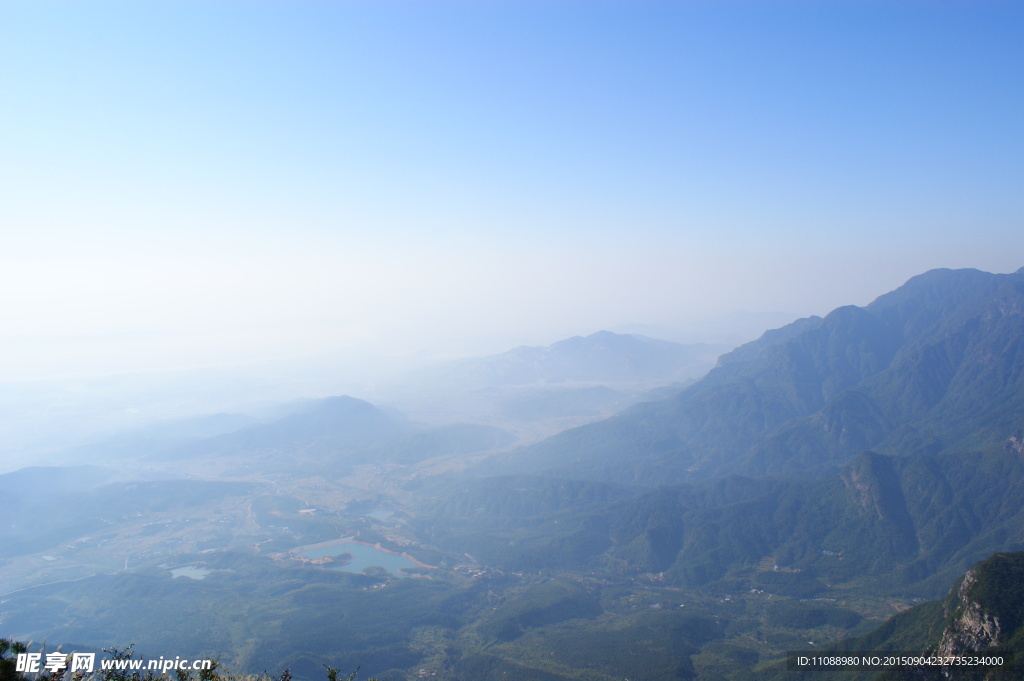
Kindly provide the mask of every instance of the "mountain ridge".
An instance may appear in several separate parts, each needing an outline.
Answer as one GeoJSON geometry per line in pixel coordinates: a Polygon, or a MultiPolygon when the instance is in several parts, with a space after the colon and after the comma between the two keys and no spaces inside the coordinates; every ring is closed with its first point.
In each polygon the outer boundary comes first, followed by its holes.
{"type": "Polygon", "coordinates": [[[1012,434],[1013,416],[1021,410],[1024,379],[1019,368],[1024,362],[1024,272],[998,276],[973,270],[932,270],[863,307],[843,306],[821,318],[808,318],[776,330],[723,356],[710,374],[670,399],[637,405],[606,421],[574,429],[486,464],[481,473],[546,473],[557,476],[652,484],[704,480],[732,473],[802,475],[833,471],[865,448],[889,453],[908,448],[927,449],[929,438],[939,438],[947,448],[980,437],[995,442],[1012,434]]]}
{"type": "Polygon", "coordinates": [[[702,343],[682,344],[635,334],[622,334],[601,330],[587,336],[574,336],[546,346],[520,346],[495,355],[447,362],[421,374],[422,378],[474,385],[507,386],[573,382],[581,383],[630,384],[650,382],[667,383],[692,377],[713,366],[714,359],[728,347],[702,343]]]}

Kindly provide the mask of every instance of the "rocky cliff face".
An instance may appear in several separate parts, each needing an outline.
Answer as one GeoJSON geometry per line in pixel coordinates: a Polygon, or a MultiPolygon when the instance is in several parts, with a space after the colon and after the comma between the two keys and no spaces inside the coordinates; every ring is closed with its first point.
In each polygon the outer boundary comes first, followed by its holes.
{"type": "Polygon", "coordinates": [[[1002,641],[1002,624],[999,618],[985,608],[976,598],[972,591],[978,580],[978,566],[968,571],[956,592],[956,596],[952,603],[956,607],[949,615],[949,621],[940,641],[937,651],[940,656],[954,656],[982,651],[989,647],[998,646],[1002,641]]]}
{"type": "Polygon", "coordinates": [[[1002,657],[1008,661],[1004,666],[923,668],[912,669],[894,677],[901,679],[956,681],[1000,681],[1024,678],[1024,588],[1024,553],[998,553],[971,568],[951,591],[944,604],[945,623],[939,643],[928,651],[928,655],[949,656],[962,656],[974,653],[1002,657]]]}

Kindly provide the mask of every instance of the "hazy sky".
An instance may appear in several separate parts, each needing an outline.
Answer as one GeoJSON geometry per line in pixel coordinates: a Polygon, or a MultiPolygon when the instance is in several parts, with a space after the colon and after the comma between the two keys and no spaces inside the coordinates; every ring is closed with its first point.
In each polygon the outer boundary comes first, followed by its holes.
{"type": "Polygon", "coordinates": [[[4,2],[0,12],[0,379],[213,365],[320,354],[492,352],[635,323],[699,334],[700,320],[736,310],[820,315],[841,304],[864,304],[927,268],[964,266],[1005,273],[1024,265],[1024,2],[659,2],[628,1],[282,2],[4,2]]]}

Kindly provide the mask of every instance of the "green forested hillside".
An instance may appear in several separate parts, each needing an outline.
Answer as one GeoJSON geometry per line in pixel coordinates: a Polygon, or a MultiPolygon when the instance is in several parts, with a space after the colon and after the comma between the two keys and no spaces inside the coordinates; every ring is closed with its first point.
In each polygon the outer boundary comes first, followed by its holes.
{"type": "Polygon", "coordinates": [[[806,476],[831,471],[866,449],[897,455],[998,445],[1020,434],[1016,417],[1024,408],[1024,314],[1024,271],[1002,276],[970,270],[935,270],[911,279],[906,285],[863,308],[841,307],[823,318],[804,319],[722,357],[716,370],[674,398],[640,406],[600,423],[571,430],[486,465],[486,472],[546,471],[555,476],[647,484],[708,480],[728,474],[806,476]]]}
{"type": "MultiPolygon", "coordinates": [[[[536,493],[537,514],[525,518],[508,511],[529,503],[530,495],[525,488],[518,495],[518,504],[475,504],[461,512],[451,504],[420,527],[424,534],[443,546],[462,546],[480,560],[511,569],[539,568],[555,564],[583,569],[630,569],[640,573],[662,573],[666,582],[688,587],[705,585],[742,570],[753,571],[765,558],[791,572],[792,590],[823,591],[822,583],[869,582],[882,590],[933,596],[972,562],[1001,549],[1024,547],[1024,462],[1014,449],[997,451],[899,457],[868,453],[858,456],[837,474],[812,480],[725,478],[707,486],[668,487],[602,506],[579,504],[551,508],[536,493]]],[[[582,484],[562,481],[562,489],[582,484]]]]}
{"type": "MultiPolygon", "coordinates": [[[[973,566],[955,582],[945,598],[921,604],[895,616],[870,632],[835,643],[825,652],[804,648],[802,654],[832,654],[836,655],[897,653],[905,657],[929,657],[936,661],[975,655],[998,663],[977,665],[955,664],[888,664],[875,669],[801,672],[821,681],[1004,681],[1021,678],[1024,673],[1024,553],[996,553],[973,566]]],[[[795,673],[779,661],[750,676],[752,681],[773,681],[791,677],[795,673]]]]}

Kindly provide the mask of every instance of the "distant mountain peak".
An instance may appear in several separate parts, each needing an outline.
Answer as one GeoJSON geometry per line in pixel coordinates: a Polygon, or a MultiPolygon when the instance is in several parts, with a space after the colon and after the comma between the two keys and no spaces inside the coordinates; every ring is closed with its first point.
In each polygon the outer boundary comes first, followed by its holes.
{"type": "Polygon", "coordinates": [[[574,336],[546,346],[521,346],[500,354],[487,357],[461,360],[443,365],[432,372],[436,376],[471,385],[490,386],[530,385],[557,382],[574,382],[596,384],[657,383],[666,384],[699,376],[712,367],[716,358],[727,347],[702,344],[687,345],[640,336],[601,330],[586,336],[574,336]]]}
{"type": "MultiPolygon", "coordinates": [[[[874,449],[882,453],[935,452],[969,443],[1006,442],[1024,411],[1024,274],[992,274],[974,270],[939,269],[926,272],[864,307],[841,306],[822,318],[806,318],[770,332],[722,357],[714,370],[672,399],[639,405],[606,421],[557,435],[551,442],[537,445],[535,461],[561,472],[608,479],[693,481],[728,474],[809,475],[836,470],[861,452],[874,449]]],[[[522,468],[532,459],[532,454],[518,458],[522,468]]]]}

